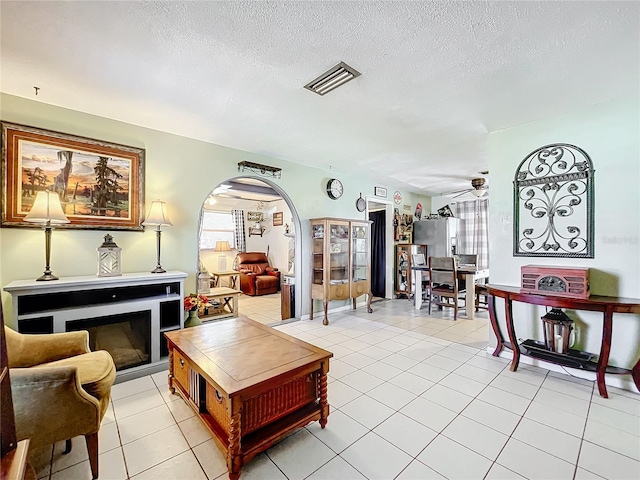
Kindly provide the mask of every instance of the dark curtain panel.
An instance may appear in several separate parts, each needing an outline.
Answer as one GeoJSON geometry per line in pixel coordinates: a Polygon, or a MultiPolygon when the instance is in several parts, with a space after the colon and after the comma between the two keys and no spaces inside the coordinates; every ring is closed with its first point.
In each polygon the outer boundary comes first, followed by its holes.
{"type": "Polygon", "coordinates": [[[385,298],[385,252],[386,248],[385,241],[386,219],[386,212],[383,210],[369,213],[369,219],[373,222],[371,226],[371,248],[372,252],[371,259],[371,286],[372,296],[385,298]]]}

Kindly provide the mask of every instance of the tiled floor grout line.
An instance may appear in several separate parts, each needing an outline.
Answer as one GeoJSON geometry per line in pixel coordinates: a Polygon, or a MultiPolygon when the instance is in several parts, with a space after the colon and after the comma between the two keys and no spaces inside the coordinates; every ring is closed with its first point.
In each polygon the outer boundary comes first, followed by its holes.
{"type": "Polygon", "coordinates": [[[578,449],[578,453],[574,470],[573,480],[576,477],[579,466],[581,452],[584,441],[585,441],[584,436],[586,432],[587,424],[589,420],[589,414],[591,409],[591,405],[593,400],[594,390],[594,386],[592,386],[592,390],[591,395],[589,402],[589,406],[588,406],[582,433],[580,444],[578,449]]]}

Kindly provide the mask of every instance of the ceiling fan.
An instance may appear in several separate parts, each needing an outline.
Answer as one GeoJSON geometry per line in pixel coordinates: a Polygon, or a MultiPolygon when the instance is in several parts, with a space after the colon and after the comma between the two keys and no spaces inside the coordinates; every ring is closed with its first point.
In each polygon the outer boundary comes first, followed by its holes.
{"type": "Polygon", "coordinates": [[[442,194],[444,196],[452,196],[455,198],[463,195],[467,193],[471,193],[477,197],[482,197],[488,193],[489,186],[487,183],[485,178],[475,178],[471,180],[471,188],[442,194]]]}

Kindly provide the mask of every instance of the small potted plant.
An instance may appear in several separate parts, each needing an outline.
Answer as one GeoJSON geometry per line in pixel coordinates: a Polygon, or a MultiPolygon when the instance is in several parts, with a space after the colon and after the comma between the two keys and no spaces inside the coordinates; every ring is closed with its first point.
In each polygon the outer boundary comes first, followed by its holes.
{"type": "Polygon", "coordinates": [[[188,313],[188,318],[184,321],[184,327],[186,328],[194,326],[201,325],[202,323],[198,315],[202,311],[203,311],[206,304],[208,304],[208,298],[204,295],[192,293],[184,299],[184,308],[188,313]]]}

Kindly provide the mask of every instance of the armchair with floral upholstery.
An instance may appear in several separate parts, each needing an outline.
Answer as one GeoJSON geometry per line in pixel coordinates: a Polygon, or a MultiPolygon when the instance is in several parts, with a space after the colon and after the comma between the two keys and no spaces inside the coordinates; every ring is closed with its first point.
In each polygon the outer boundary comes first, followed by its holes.
{"type": "Polygon", "coordinates": [[[105,351],[91,352],[89,348],[89,336],[87,331],[39,335],[21,334],[5,326],[8,361],[10,372],[17,440],[30,438],[32,448],[66,440],[66,454],[71,448],[71,438],[80,435],[85,437],[93,479],[98,478],[98,431],[109,404],[111,387],[115,379],[116,370],[112,357],[105,351]]]}
{"type": "Polygon", "coordinates": [[[263,252],[244,252],[237,255],[237,269],[240,273],[240,285],[243,293],[254,296],[275,293],[280,290],[280,273],[277,268],[270,267],[267,257],[263,252]]]}

